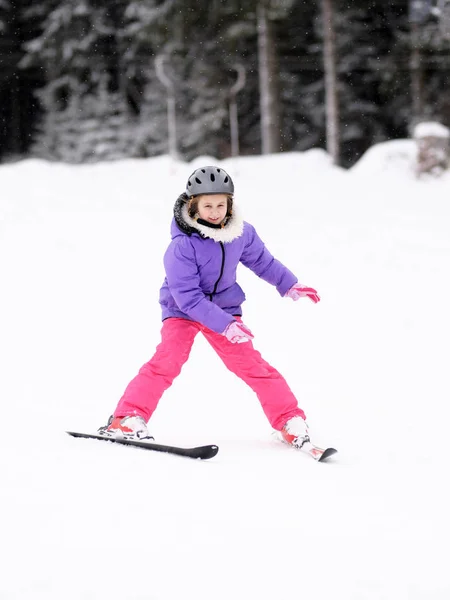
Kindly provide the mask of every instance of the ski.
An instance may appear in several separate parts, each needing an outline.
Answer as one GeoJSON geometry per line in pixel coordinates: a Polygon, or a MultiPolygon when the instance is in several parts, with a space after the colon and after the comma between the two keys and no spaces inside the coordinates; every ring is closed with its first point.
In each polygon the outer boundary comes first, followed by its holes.
{"type": "Polygon", "coordinates": [[[200,459],[204,460],[212,458],[218,453],[219,448],[215,445],[208,445],[190,448],[184,448],[176,446],[172,446],[164,445],[152,442],[147,442],[140,440],[131,440],[122,438],[108,437],[96,434],[89,434],[70,431],[66,431],[71,436],[77,438],[93,439],[97,440],[104,441],[135,447],[142,449],[177,455],[195,459],[200,459]]]}
{"type": "Polygon", "coordinates": [[[317,462],[323,462],[327,461],[330,457],[337,453],[336,449],[331,447],[323,448],[319,447],[312,443],[309,439],[301,444],[291,444],[286,441],[282,436],[280,432],[275,431],[273,435],[278,440],[289,447],[301,452],[310,456],[317,462]]]}
{"type": "Polygon", "coordinates": [[[299,450],[307,454],[313,458],[318,462],[324,462],[333,455],[337,453],[337,450],[331,447],[324,449],[314,445],[310,442],[305,442],[299,450]]]}

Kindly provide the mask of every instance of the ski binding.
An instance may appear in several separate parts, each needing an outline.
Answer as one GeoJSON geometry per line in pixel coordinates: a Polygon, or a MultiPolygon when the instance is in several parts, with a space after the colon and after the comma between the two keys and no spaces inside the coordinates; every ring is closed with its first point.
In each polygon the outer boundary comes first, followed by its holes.
{"type": "Polygon", "coordinates": [[[299,449],[313,458],[318,462],[325,462],[328,458],[337,453],[337,450],[331,447],[326,448],[324,449],[317,446],[313,444],[309,441],[305,441],[299,449]]]}

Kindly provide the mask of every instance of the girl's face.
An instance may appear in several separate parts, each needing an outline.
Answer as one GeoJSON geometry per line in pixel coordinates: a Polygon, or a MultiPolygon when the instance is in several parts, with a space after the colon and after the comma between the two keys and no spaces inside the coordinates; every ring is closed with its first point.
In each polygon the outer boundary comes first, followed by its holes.
{"type": "Polygon", "coordinates": [[[211,223],[220,224],[225,219],[227,211],[227,195],[223,194],[213,194],[209,195],[203,195],[199,197],[198,204],[198,213],[200,218],[211,223]]]}

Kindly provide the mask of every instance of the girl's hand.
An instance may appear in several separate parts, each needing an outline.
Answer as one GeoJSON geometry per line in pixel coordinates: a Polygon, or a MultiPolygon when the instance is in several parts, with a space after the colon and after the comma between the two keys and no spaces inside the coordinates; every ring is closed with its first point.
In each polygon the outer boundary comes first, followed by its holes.
{"type": "Polygon", "coordinates": [[[243,343],[251,341],[254,336],[250,330],[240,321],[232,321],[226,328],[222,334],[232,343],[243,343]]]}
{"type": "Polygon", "coordinates": [[[286,296],[296,301],[303,297],[308,297],[312,302],[316,303],[320,301],[320,297],[315,289],[310,287],[304,286],[301,284],[297,283],[289,289],[285,296],[286,296]]]}

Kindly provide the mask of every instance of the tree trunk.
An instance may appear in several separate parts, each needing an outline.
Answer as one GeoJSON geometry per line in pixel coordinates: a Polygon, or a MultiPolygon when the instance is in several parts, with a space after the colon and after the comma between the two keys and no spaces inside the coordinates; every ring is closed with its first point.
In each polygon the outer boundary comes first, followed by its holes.
{"type": "Polygon", "coordinates": [[[160,54],[155,59],[155,66],[156,74],[161,83],[165,86],[167,94],[167,117],[168,139],[168,154],[174,159],[178,159],[177,140],[176,113],[176,107],[175,92],[173,83],[165,72],[164,67],[165,55],[160,54]]]}
{"type": "Polygon", "coordinates": [[[234,67],[238,75],[235,83],[230,90],[229,107],[230,132],[231,142],[231,156],[235,157],[239,156],[239,128],[236,97],[238,92],[244,87],[246,79],[245,68],[240,64],[238,64],[234,67]]]}
{"type": "Polygon", "coordinates": [[[337,84],[336,57],[336,48],[334,24],[333,11],[333,0],[322,0],[323,31],[324,41],[324,50],[325,92],[326,114],[326,136],[327,150],[333,160],[333,164],[338,165],[340,158],[339,106],[337,84]]]}
{"type": "Polygon", "coordinates": [[[411,108],[412,116],[412,120],[414,124],[420,121],[423,117],[424,100],[423,79],[423,73],[421,56],[420,37],[420,26],[417,22],[412,22],[410,35],[411,43],[410,68],[411,78],[411,100],[412,104],[411,108]]]}
{"type": "Polygon", "coordinates": [[[272,153],[281,151],[281,141],[279,107],[278,80],[277,76],[275,43],[272,23],[268,20],[267,8],[266,3],[262,0],[258,4],[257,19],[260,98],[261,128],[261,148],[262,154],[272,153]]]}

